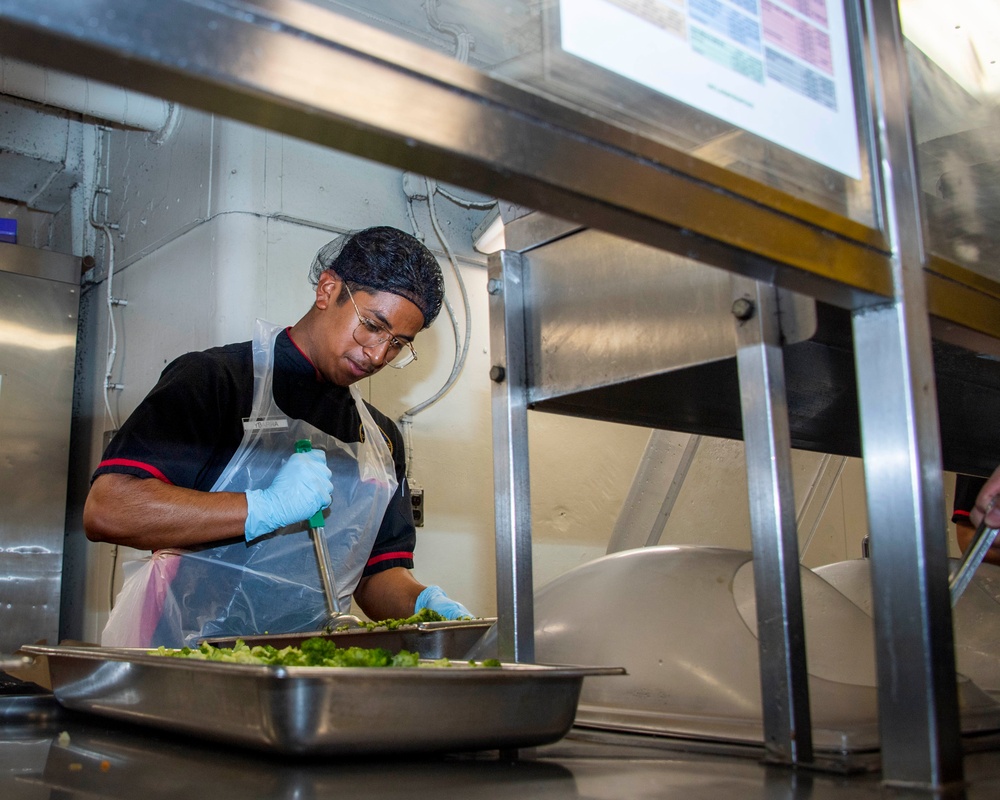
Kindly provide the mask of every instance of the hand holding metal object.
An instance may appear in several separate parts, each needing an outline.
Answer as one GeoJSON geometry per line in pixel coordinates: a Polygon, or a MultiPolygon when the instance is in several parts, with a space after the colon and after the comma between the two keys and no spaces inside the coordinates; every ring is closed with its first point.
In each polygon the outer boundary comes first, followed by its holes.
{"type": "Polygon", "coordinates": [[[953,608],[971,581],[976,570],[982,562],[997,536],[998,529],[990,527],[986,524],[986,518],[995,505],[997,500],[995,495],[990,501],[970,543],[964,554],[960,563],[949,580],[949,586],[952,606],[953,608]]]}
{"type": "MultiPolygon", "coordinates": [[[[361,622],[357,617],[341,613],[337,589],[326,544],[323,513],[320,508],[309,519],[310,531],[329,616],[326,626],[357,625],[361,622]]],[[[311,442],[307,439],[297,440],[295,447],[296,452],[308,452],[312,450],[311,442]]]]}

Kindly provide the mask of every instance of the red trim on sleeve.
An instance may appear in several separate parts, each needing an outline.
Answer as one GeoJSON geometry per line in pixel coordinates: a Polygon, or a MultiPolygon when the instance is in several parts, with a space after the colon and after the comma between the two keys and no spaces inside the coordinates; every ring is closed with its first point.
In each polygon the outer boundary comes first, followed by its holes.
{"type": "Polygon", "coordinates": [[[380,554],[369,559],[366,566],[371,566],[387,560],[398,559],[406,559],[413,560],[413,552],[397,551],[380,554]]]}
{"type": "Polygon", "coordinates": [[[970,516],[970,512],[966,510],[955,509],[953,512],[953,516],[961,516],[967,518],[970,516]]]}
{"type": "Polygon", "coordinates": [[[141,469],[147,472],[153,477],[158,479],[168,484],[173,485],[171,481],[158,469],[146,463],[129,459],[116,458],[103,461],[98,465],[98,469],[111,466],[123,466],[141,469]]]}

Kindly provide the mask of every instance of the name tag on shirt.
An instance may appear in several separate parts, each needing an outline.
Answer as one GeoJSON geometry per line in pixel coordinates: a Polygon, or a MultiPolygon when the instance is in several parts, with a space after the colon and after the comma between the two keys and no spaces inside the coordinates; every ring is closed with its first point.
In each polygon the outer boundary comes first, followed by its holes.
{"type": "Polygon", "coordinates": [[[278,418],[266,418],[254,419],[244,418],[243,425],[245,431],[262,431],[287,429],[289,426],[288,418],[284,417],[278,418]]]}

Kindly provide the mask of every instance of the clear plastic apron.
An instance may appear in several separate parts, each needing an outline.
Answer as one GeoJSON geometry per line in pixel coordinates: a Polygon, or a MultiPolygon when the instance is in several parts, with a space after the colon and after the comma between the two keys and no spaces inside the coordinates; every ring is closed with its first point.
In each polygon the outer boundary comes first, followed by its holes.
{"type": "MultiPolygon", "coordinates": [[[[104,646],[181,646],[205,637],[318,630],[329,617],[308,525],[302,521],[248,544],[242,541],[198,550],[159,549],[128,574],[101,640],[104,646]]],[[[258,320],[253,341],[254,395],[251,416],[245,421],[243,441],[211,490],[237,492],[269,486],[279,468],[295,450],[295,441],[308,438],[315,449],[324,449],[333,475],[333,502],[324,512],[324,531],[342,612],[350,610],[351,596],[358,583],[397,483],[392,454],[355,386],[349,387],[365,432],[363,443],[346,443],[280,411],[272,396],[274,343],[282,328],[258,320]]]]}

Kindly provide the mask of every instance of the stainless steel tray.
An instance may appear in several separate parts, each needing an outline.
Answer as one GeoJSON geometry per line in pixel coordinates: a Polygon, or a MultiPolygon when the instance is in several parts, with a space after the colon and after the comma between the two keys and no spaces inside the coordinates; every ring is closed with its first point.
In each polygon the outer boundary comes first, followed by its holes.
{"type": "Polygon", "coordinates": [[[148,655],[145,650],[85,647],[29,645],[20,651],[47,661],[54,694],[64,707],[229,743],[287,754],[367,754],[393,752],[451,752],[536,746],[561,739],[572,726],[584,676],[622,674],[621,668],[504,664],[498,668],[455,666],[444,668],[365,668],[275,667],[212,662],[148,655]]]}
{"type": "Polygon", "coordinates": [[[332,641],[339,647],[357,646],[370,648],[379,647],[395,653],[404,650],[416,653],[422,658],[433,659],[469,659],[470,653],[482,637],[495,624],[495,619],[478,619],[428,622],[405,626],[393,630],[381,629],[350,628],[346,630],[329,632],[323,631],[277,634],[266,634],[236,637],[208,638],[203,640],[217,647],[232,647],[238,639],[244,641],[248,646],[271,645],[279,649],[288,646],[300,646],[305,639],[318,636],[332,641]]]}

